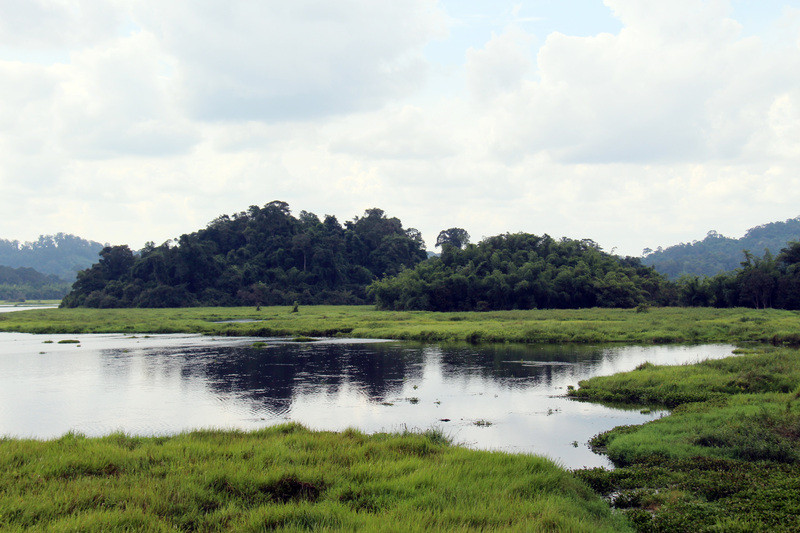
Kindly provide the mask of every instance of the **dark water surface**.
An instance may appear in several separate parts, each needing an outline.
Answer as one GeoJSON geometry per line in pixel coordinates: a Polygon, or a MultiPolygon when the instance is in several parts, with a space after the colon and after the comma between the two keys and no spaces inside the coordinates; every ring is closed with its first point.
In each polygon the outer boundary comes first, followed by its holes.
{"type": "Polygon", "coordinates": [[[584,443],[593,435],[621,424],[638,424],[662,415],[662,411],[642,413],[569,400],[563,396],[568,385],[576,386],[579,379],[629,370],[646,361],[661,364],[678,364],[731,355],[732,345],[619,347],[506,345],[482,347],[342,340],[298,344],[273,339],[263,348],[252,348],[255,338],[219,339],[190,335],[125,336],[121,335],[37,335],[0,332],[0,436],[51,438],[71,430],[94,436],[119,430],[138,435],[168,434],[208,427],[253,429],[287,421],[297,421],[313,429],[340,430],[351,426],[367,432],[439,428],[460,444],[475,448],[547,455],[566,467],[607,466],[608,460],[591,452],[584,443]],[[79,340],[81,344],[58,344],[64,339],[79,340]]]}

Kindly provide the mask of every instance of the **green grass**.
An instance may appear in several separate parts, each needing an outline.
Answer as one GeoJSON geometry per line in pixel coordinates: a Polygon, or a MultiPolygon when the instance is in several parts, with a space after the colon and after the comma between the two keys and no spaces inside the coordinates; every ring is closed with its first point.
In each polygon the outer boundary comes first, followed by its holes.
{"type": "Polygon", "coordinates": [[[254,531],[273,530],[354,531],[629,531],[622,517],[613,514],[606,503],[580,481],[545,458],[469,450],[449,445],[440,433],[364,435],[352,429],[340,433],[312,432],[292,423],[249,433],[234,431],[201,431],[169,437],[142,438],[116,434],[101,438],[86,438],[72,433],[51,441],[0,439],[0,528],[4,531],[254,531]]]}
{"type": "Polygon", "coordinates": [[[677,366],[658,366],[646,363],[633,371],[607,376],[600,376],[579,382],[579,389],[567,391],[570,396],[581,399],[613,403],[658,404],[673,407],[684,403],[722,399],[732,394],[770,392],[791,392],[800,384],[800,359],[796,350],[761,347],[746,355],[677,366]]]}
{"type": "Polygon", "coordinates": [[[0,331],[16,331],[36,333],[200,333],[216,335],[291,336],[338,336],[436,341],[559,343],[668,343],[691,342],[800,342],[800,312],[773,310],[695,308],[652,308],[648,313],[638,313],[632,309],[535,310],[443,313],[378,311],[369,306],[301,306],[298,313],[291,313],[292,307],[266,307],[258,311],[252,307],[224,308],[135,309],[54,309],[22,311],[0,314],[0,331]],[[250,319],[257,322],[219,324],[215,321],[250,319]]]}
{"type": "Polygon", "coordinates": [[[800,351],[788,348],[761,347],[745,350],[741,356],[675,367],[664,367],[646,364],[631,372],[585,380],[572,395],[588,399],[654,403],[676,406],[670,415],[643,425],[619,427],[595,437],[591,443],[596,449],[604,451],[619,468],[615,470],[593,469],[576,472],[622,511],[640,531],[798,531],[800,525],[800,423],[800,351]]]}

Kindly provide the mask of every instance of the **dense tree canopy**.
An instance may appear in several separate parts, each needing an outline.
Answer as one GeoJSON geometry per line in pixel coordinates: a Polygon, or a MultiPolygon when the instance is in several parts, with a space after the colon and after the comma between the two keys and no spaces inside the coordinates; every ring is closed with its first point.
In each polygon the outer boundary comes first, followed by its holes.
{"type": "Polygon", "coordinates": [[[28,242],[0,239],[0,265],[18,268],[23,267],[32,268],[42,273],[55,275],[66,281],[71,281],[75,279],[77,271],[87,268],[95,262],[99,251],[104,247],[101,243],[83,239],[74,235],[59,233],[55,235],[43,235],[36,241],[28,242]]]}
{"type": "Polygon", "coordinates": [[[470,236],[467,231],[461,228],[451,228],[446,230],[442,230],[437,237],[436,247],[453,246],[460,249],[469,244],[470,236]]]}
{"type": "Polygon", "coordinates": [[[167,242],[159,246],[149,243],[138,253],[134,253],[126,246],[109,246],[100,251],[100,261],[80,273],[72,291],[63,301],[63,306],[114,307],[169,307],[203,305],[286,305],[296,301],[306,304],[358,304],[367,302],[366,285],[379,277],[395,275],[407,267],[412,267],[426,258],[421,234],[413,228],[405,229],[397,218],[388,218],[381,209],[371,209],[343,225],[330,214],[321,221],[315,214],[301,211],[298,217],[293,216],[286,202],[273,201],[263,207],[251,206],[247,211],[219,217],[197,232],[182,235],[176,243],[167,242]]]}
{"type": "Polygon", "coordinates": [[[774,222],[754,227],[748,230],[742,238],[738,239],[726,237],[711,230],[703,240],[671,246],[665,249],[660,248],[655,251],[648,249],[644,250],[643,264],[651,266],[671,279],[677,279],[683,275],[706,276],[713,276],[721,272],[732,271],[739,268],[743,250],[749,250],[760,256],[767,250],[776,255],[788,242],[800,239],[800,217],[781,222],[774,222]]]}
{"type": "Polygon", "coordinates": [[[369,288],[379,307],[386,309],[463,310],[602,307],[632,307],[642,303],[667,304],[670,300],[670,284],[650,267],[644,267],[637,258],[621,258],[605,253],[591,240],[554,239],[546,235],[540,237],[532,234],[518,233],[490,237],[477,244],[469,244],[463,250],[455,246],[444,246],[442,254],[396,276],[374,281],[369,288]]]}
{"type": "Polygon", "coordinates": [[[678,281],[679,299],[677,303],[688,306],[741,307],[767,308],[800,309],[800,242],[791,242],[775,257],[767,250],[761,258],[746,250],[743,252],[744,258],[736,270],[720,273],[712,277],[684,276],[678,281]]]}
{"type": "Polygon", "coordinates": [[[26,267],[14,268],[0,265],[0,300],[23,301],[29,299],[61,299],[69,290],[70,284],[54,275],[45,275],[32,268],[26,267]]]}

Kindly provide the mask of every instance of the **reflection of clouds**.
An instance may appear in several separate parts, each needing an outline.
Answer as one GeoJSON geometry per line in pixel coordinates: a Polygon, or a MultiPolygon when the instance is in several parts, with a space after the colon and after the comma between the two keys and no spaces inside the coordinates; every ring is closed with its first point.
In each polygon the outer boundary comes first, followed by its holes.
{"type": "Polygon", "coordinates": [[[81,346],[56,344],[58,340],[76,336],[0,334],[0,434],[53,438],[71,429],[95,435],[121,430],[136,434],[164,434],[204,427],[232,427],[251,429],[292,419],[315,429],[341,430],[352,426],[366,432],[440,428],[457,442],[471,447],[548,455],[568,466],[607,465],[605,458],[594,455],[582,444],[595,434],[618,425],[640,423],[658,416],[569,400],[564,397],[565,386],[604,371],[629,370],[644,361],[677,363],[730,354],[731,346],[673,347],[617,347],[447,346],[400,343],[347,344],[342,342],[303,344],[290,343],[270,344],[265,350],[250,347],[254,339],[227,339],[220,341],[194,336],[158,336],[134,339],[118,335],[80,335],[81,346]],[[492,425],[478,428],[473,422],[484,419],[492,425]]]}

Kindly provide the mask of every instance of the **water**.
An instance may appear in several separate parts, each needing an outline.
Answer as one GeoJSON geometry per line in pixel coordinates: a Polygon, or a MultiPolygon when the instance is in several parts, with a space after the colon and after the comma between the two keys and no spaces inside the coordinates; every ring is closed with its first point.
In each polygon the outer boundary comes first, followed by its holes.
{"type": "Polygon", "coordinates": [[[337,340],[300,344],[271,339],[265,348],[252,348],[253,338],[219,339],[190,335],[125,336],[121,335],[36,335],[0,332],[0,435],[41,438],[57,437],[70,430],[93,436],[119,431],[141,435],[170,434],[202,427],[254,429],[287,421],[297,421],[313,429],[336,430],[354,427],[366,432],[440,428],[462,446],[546,455],[567,467],[610,466],[606,458],[592,453],[585,444],[593,435],[621,424],[638,424],[663,415],[663,411],[643,413],[565,399],[566,387],[588,377],[630,370],[645,361],[661,364],[677,364],[731,355],[732,345],[620,347],[552,346],[452,346],[370,341],[337,340]],[[59,344],[58,340],[80,340],[79,344],[59,344]]]}
{"type": "Polygon", "coordinates": [[[46,309],[57,308],[57,305],[37,305],[15,304],[10,305],[6,304],[4,305],[0,305],[0,313],[12,312],[14,311],[33,310],[46,309]]]}

